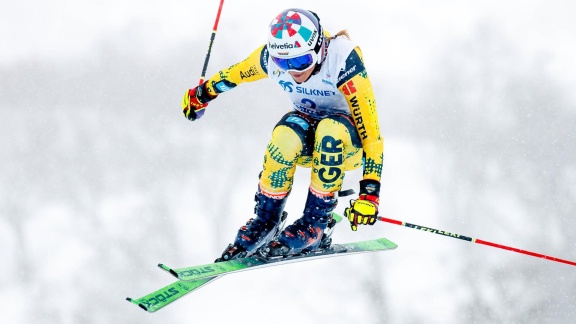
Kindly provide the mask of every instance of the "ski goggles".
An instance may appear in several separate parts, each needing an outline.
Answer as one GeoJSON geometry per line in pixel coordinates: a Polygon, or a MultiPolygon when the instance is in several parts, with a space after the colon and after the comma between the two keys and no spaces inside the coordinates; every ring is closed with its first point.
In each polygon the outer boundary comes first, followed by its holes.
{"type": "Polygon", "coordinates": [[[273,61],[281,70],[286,71],[302,71],[306,70],[312,66],[317,63],[317,54],[312,50],[300,56],[289,58],[280,58],[272,56],[271,57],[273,61]]]}

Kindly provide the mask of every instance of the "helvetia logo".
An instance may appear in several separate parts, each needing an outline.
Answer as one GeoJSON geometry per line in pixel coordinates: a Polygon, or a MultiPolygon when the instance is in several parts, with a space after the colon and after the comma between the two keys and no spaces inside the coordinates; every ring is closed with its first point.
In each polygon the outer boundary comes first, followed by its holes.
{"type": "Polygon", "coordinates": [[[298,42],[297,40],[294,44],[285,43],[283,44],[279,44],[269,43],[269,48],[272,49],[285,49],[300,48],[301,46],[298,42]]]}

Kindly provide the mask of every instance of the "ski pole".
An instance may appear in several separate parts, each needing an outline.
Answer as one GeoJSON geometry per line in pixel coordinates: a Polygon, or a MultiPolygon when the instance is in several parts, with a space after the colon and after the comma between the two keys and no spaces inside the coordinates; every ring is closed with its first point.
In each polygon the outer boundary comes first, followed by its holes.
{"type": "Polygon", "coordinates": [[[558,258],[541,254],[507,246],[486,241],[449,232],[413,224],[405,222],[383,217],[377,217],[377,220],[390,223],[423,231],[435,234],[441,235],[466,241],[485,245],[498,248],[515,252],[535,257],[567,264],[569,265],[576,266],[576,262],[571,261],[558,258]]]}
{"type": "Polygon", "coordinates": [[[207,68],[210,57],[212,46],[213,45],[216,34],[219,21],[221,12],[223,6],[224,0],[220,0],[220,2],[217,14],[213,28],[207,53],[205,59],[200,79],[199,84],[199,85],[203,83],[204,81],[207,68]]]}

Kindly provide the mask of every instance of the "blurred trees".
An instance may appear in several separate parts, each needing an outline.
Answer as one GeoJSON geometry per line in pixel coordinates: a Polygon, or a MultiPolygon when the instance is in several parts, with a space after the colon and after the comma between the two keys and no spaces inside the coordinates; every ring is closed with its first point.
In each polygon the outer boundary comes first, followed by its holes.
{"type": "MultiPolygon", "coordinates": [[[[23,322],[95,323],[130,322],[124,310],[132,307],[122,300],[129,295],[134,297],[167,282],[169,278],[153,266],[161,260],[172,263],[188,260],[211,262],[225,247],[235,232],[252,214],[253,199],[263,151],[274,124],[284,112],[285,99],[280,107],[270,105],[279,101],[260,101],[246,97],[246,90],[236,90],[236,97],[226,96],[211,104],[203,120],[192,123],[183,117],[180,105],[184,90],[197,84],[191,65],[201,61],[188,58],[189,51],[184,48],[161,57],[138,60],[136,51],[119,52],[111,44],[104,44],[94,57],[64,62],[26,62],[0,69],[0,105],[2,109],[0,136],[2,166],[0,188],[1,222],[4,234],[2,255],[8,265],[2,270],[0,298],[26,297],[29,301],[14,309],[23,322]],[[247,208],[237,208],[238,200],[245,200],[247,208]],[[269,115],[259,116],[252,112],[270,110],[269,115]],[[22,296],[22,288],[35,294],[22,296]],[[249,191],[242,186],[250,179],[249,191]],[[57,302],[72,299],[78,301],[74,303],[57,302]]],[[[261,93],[267,94],[271,85],[259,83],[261,93]]],[[[141,324],[154,319],[142,317],[131,319],[141,324]]],[[[126,48],[141,48],[140,43],[126,48]]],[[[218,64],[218,57],[214,57],[212,64],[218,64]]]]}
{"type": "MultiPolygon", "coordinates": [[[[414,128],[405,131],[421,141],[434,142],[443,156],[431,169],[442,206],[441,212],[447,227],[484,239],[566,259],[576,259],[574,253],[576,230],[573,224],[576,211],[575,173],[576,167],[576,150],[575,143],[576,107],[547,69],[549,61],[545,53],[531,60],[514,49],[513,42],[488,25],[480,25],[473,38],[457,42],[447,47],[436,63],[435,74],[428,84],[420,106],[415,110],[419,117],[414,128]]],[[[493,249],[461,247],[469,252],[460,271],[464,291],[468,292],[468,298],[462,302],[461,317],[467,322],[567,322],[574,317],[576,298],[570,292],[576,288],[576,277],[571,275],[574,269],[569,266],[493,249]]]]}
{"type": "MultiPolygon", "coordinates": [[[[211,103],[203,120],[192,124],[181,116],[180,99],[184,90],[197,82],[191,65],[202,60],[189,57],[190,49],[179,49],[161,57],[136,60],[137,52],[117,52],[114,46],[105,46],[93,57],[71,62],[28,62],[0,69],[0,147],[1,172],[0,199],[3,257],[7,261],[0,278],[2,299],[23,299],[22,322],[76,323],[153,322],[153,318],[124,311],[129,305],[122,300],[127,295],[165,283],[152,265],[162,259],[185,260],[202,250],[211,258],[221,251],[237,229],[250,215],[262,154],[274,124],[285,111],[286,100],[266,81],[245,85],[211,103]],[[114,286],[114,296],[105,288],[114,286]],[[108,310],[102,313],[94,304],[108,310]]],[[[451,44],[436,60],[437,68],[423,91],[409,89],[418,98],[414,107],[382,105],[381,120],[393,120],[394,128],[381,127],[385,136],[401,134],[417,144],[430,143],[436,148],[430,180],[436,184],[441,216],[439,228],[567,259],[575,259],[573,216],[575,212],[576,149],[574,145],[575,106],[547,70],[547,56],[528,61],[497,31],[483,25],[473,38],[451,44]],[[401,123],[399,115],[411,116],[401,123]]],[[[574,314],[576,280],[567,266],[490,248],[463,246],[454,282],[466,298],[460,300],[460,322],[567,322],[574,314]]],[[[395,292],[388,291],[381,278],[368,271],[358,290],[364,293],[374,321],[384,321],[392,310],[385,305],[395,292]]],[[[215,55],[211,61],[212,71],[225,66],[215,55]]],[[[375,258],[372,267],[379,274],[382,267],[375,258]]],[[[413,321],[421,317],[414,305],[413,321]]]]}

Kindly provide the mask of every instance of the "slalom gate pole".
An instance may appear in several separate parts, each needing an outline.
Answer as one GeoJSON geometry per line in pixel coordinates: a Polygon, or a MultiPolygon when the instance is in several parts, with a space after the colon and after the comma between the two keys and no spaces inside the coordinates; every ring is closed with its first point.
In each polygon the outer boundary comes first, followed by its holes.
{"type": "Polygon", "coordinates": [[[457,234],[435,229],[392,219],[383,217],[377,217],[378,220],[381,221],[398,225],[415,229],[420,230],[431,233],[441,235],[466,241],[480,244],[498,248],[523,254],[535,257],[557,262],[564,263],[569,265],[576,266],[576,262],[571,261],[549,256],[516,248],[494,243],[478,239],[457,234]]]}
{"type": "Polygon", "coordinates": [[[219,21],[224,1],[225,0],[220,0],[220,2],[217,14],[213,28],[207,53],[205,59],[200,79],[199,84],[199,85],[203,83],[204,81],[211,52],[214,41],[216,34],[219,21]]]}

